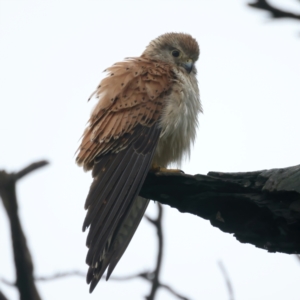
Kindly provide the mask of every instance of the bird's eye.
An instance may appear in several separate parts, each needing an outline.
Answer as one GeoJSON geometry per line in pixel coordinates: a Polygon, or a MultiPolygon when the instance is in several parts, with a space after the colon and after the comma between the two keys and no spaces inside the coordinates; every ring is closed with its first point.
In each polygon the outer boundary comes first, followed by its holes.
{"type": "Polygon", "coordinates": [[[173,50],[171,53],[173,57],[179,57],[180,55],[180,51],[176,50],[173,50]]]}

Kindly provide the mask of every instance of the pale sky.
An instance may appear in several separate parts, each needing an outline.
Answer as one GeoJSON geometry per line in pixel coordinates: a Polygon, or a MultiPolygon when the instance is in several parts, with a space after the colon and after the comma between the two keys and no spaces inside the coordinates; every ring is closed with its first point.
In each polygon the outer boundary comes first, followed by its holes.
{"type": "MultiPolygon", "coordinates": [[[[198,68],[198,77],[204,114],[199,116],[200,125],[197,140],[190,159],[181,168],[188,174],[205,174],[209,171],[238,172],[291,166],[299,164],[300,90],[300,46],[299,23],[287,20],[271,21],[265,12],[248,8],[244,0],[118,1],[0,1],[0,120],[1,152],[0,169],[15,171],[38,159],[49,159],[51,165],[23,179],[18,186],[20,215],[34,262],[36,275],[41,276],[72,270],[86,271],[85,258],[87,250],[85,244],[86,233],[80,232],[85,213],[83,206],[92,177],[74,164],[74,154],[94,103],[87,103],[88,98],[100,81],[103,69],[126,57],[140,55],[151,39],[169,31],[190,33],[199,41],[201,52],[198,68]]],[[[232,280],[236,298],[240,300],[300,300],[300,265],[292,255],[272,254],[248,244],[241,244],[231,235],[211,226],[207,220],[166,207],[164,223],[166,242],[161,280],[192,299],[228,299],[225,282],[217,264],[217,260],[222,260],[232,280]]],[[[84,279],[79,276],[38,284],[42,299],[142,299],[149,291],[149,284],[139,279],[126,282],[101,281],[91,296],[84,279]]],[[[128,275],[153,268],[156,255],[155,230],[144,220],[113,275],[128,275]]],[[[15,279],[7,218],[0,205],[0,276],[10,280],[15,279]]],[[[16,291],[0,282],[0,289],[12,300],[17,299],[16,291]]],[[[175,299],[166,292],[159,292],[158,300],[175,299]]],[[[278,4],[293,7],[296,1],[276,0],[278,4]]],[[[156,208],[152,202],[148,211],[152,216],[156,208]]]]}

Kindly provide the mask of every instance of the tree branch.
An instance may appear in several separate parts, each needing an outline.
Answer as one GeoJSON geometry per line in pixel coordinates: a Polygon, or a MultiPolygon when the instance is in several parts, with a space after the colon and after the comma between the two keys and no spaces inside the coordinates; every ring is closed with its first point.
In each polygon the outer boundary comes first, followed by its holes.
{"type": "Polygon", "coordinates": [[[74,276],[85,277],[86,277],[86,273],[81,271],[72,271],[68,272],[62,272],[56,273],[52,275],[46,276],[41,276],[35,277],[35,281],[47,281],[59,279],[66,277],[74,276]]]}
{"type": "Polygon", "coordinates": [[[163,204],[167,204],[177,209],[181,212],[191,213],[205,219],[210,220],[211,224],[225,232],[232,233],[241,243],[249,243],[272,252],[281,252],[293,254],[300,253],[300,165],[288,168],[267,170],[262,171],[239,173],[229,173],[211,172],[206,175],[192,175],[168,173],[149,173],[140,193],[142,197],[158,201],[163,204]]]}
{"type": "Polygon", "coordinates": [[[11,282],[7,280],[6,279],[1,277],[0,280],[0,281],[8,286],[13,287],[15,287],[17,285],[13,282],[11,282]]]}
{"type": "Polygon", "coordinates": [[[18,206],[16,194],[16,184],[17,180],[25,176],[31,172],[46,165],[47,161],[41,161],[32,164],[17,173],[6,173],[4,170],[0,172],[0,195],[9,219],[10,225],[16,271],[16,281],[15,285],[18,289],[21,300],[41,300],[35,285],[33,275],[33,264],[26,240],[21,224],[18,213],[18,206]]]}
{"type": "Polygon", "coordinates": [[[172,294],[179,299],[184,300],[189,300],[189,299],[181,295],[176,292],[169,286],[164,284],[160,284],[160,287],[164,288],[170,292],[172,294]]]}
{"type": "Polygon", "coordinates": [[[8,299],[0,290],[0,300],[8,300],[8,299]]]}
{"type": "Polygon", "coordinates": [[[158,203],[158,215],[156,219],[152,219],[147,216],[145,216],[147,220],[153,224],[156,228],[157,232],[158,244],[158,251],[156,265],[154,273],[153,271],[152,286],[149,296],[146,297],[147,300],[154,300],[156,293],[158,289],[161,285],[159,279],[163,254],[163,241],[162,222],[163,210],[161,205],[162,204],[158,203]]]}
{"type": "Polygon", "coordinates": [[[257,0],[257,1],[253,3],[249,3],[248,6],[258,9],[264,10],[269,12],[270,13],[272,18],[288,18],[298,20],[300,20],[300,14],[294,14],[294,13],[279,9],[268,3],[267,0],[257,0]]]}
{"type": "Polygon", "coordinates": [[[227,288],[229,296],[229,300],[234,300],[234,294],[232,284],[225,267],[222,262],[223,261],[219,261],[218,264],[223,276],[226,283],[227,288]]]}
{"type": "Polygon", "coordinates": [[[15,174],[15,180],[18,180],[32,172],[40,168],[49,164],[49,162],[45,160],[41,160],[43,161],[40,161],[33,163],[21,170],[15,174]]]}

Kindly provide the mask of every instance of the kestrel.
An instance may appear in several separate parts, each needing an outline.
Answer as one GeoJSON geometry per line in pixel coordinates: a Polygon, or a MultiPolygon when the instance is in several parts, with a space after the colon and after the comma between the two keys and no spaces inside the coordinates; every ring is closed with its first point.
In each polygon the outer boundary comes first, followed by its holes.
{"type": "Polygon", "coordinates": [[[163,170],[171,163],[180,163],[183,157],[189,155],[191,146],[195,140],[198,121],[198,114],[202,111],[197,83],[195,63],[199,56],[199,47],[197,41],[188,34],[178,33],[166,33],[151,41],[141,56],[126,59],[115,64],[106,70],[107,76],[101,81],[93,95],[98,98],[98,102],[91,115],[88,126],[84,132],[81,144],[78,150],[77,163],[86,170],[92,170],[93,181],[85,203],[87,213],[82,229],[90,228],[86,243],[89,248],[86,261],[89,266],[87,280],[91,293],[106,270],[108,279],[126,249],[138,226],[150,201],[140,197],[138,195],[149,170],[163,170]]]}

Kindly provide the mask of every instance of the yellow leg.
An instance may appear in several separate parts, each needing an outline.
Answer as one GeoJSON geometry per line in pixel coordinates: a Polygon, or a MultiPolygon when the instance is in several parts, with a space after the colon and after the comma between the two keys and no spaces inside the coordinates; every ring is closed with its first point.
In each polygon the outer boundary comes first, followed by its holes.
{"type": "Polygon", "coordinates": [[[182,170],[178,169],[168,169],[164,167],[162,167],[154,163],[153,163],[151,167],[150,172],[154,172],[155,173],[159,172],[168,173],[185,173],[182,170]]]}

